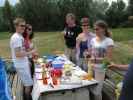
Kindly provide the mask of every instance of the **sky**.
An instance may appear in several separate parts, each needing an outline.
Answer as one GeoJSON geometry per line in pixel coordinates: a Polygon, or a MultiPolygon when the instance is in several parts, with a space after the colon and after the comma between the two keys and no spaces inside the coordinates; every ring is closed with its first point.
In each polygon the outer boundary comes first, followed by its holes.
{"type": "MultiPolygon", "coordinates": [[[[116,0],[108,0],[107,1],[111,2],[114,1],[118,1],[116,0]]],[[[122,0],[127,4],[128,2],[128,0],[122,0]]]]}
{"type": "MultiPolygon", "coordinates": [[[[13,5],[14,5],[20,0],[9,0],[9,2],[13,5]]],[[[3,6],[5,1],[6,0],[0,0],[0,6],[3,6]]]]}
{"type": "MultiPolygon", "coordinates": [[[[13,5],[14,5],[20,0],[9,0],[9,2],[13,5]]],[[[0,6],[3,6],[5,1],[6,0],[0,0],[0,6]]],[[[113,1],[118,1],[116,0],[106,0],[109,1],[111,3],[113,1]]],[[[122,0],[126,3],[128,3],[128,0],[122,0]]]]}

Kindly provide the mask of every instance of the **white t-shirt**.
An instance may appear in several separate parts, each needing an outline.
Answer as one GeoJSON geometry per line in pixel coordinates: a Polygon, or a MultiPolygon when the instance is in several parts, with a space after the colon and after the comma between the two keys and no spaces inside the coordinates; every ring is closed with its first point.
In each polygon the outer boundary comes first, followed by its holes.
{"type": "Polygon", "coordinates": [[[108,47],[110,46],[114,46],[114,41],[110,38],[106,37],[105,39],[100,42],[99,43],[96,39],[96,37],[92,39],[91,42],[92,52],[92,56],[99,57],[104,57],[106,53],[108,47]]]}
{"type": "Polygon", "coordinates": [[[88,48],[92,47],[91,46],[91,42],[93,38],[95,38],[96,35],[94,33],[90,32],[88,38],[88,48]]]}
{"type": "Polygon", "coordinates": [[[27,56],[19,58],[16,57],[15,52],[15,48],[16,48],[20,47],[22,51],[25,51],[24,43],[24,39],[21,34],[17,33],[14,33],[11,38],[10,41],[10,45],[12,57],[12,59],[16,68],[22,67],[26,67],[23,65],[29,66],[27,65],[28,63],[28,57],[27,56]]]}

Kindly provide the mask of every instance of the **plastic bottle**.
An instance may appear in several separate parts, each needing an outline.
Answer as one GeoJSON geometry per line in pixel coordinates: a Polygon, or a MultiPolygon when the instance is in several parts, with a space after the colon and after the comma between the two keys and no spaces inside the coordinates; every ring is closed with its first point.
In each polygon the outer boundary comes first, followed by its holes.
{"type": "Polygon", "coordinates": [[[92,80],[93,78],[93,73],[92,64],[90,60],[88,62],[88,80],[92,80]]]}

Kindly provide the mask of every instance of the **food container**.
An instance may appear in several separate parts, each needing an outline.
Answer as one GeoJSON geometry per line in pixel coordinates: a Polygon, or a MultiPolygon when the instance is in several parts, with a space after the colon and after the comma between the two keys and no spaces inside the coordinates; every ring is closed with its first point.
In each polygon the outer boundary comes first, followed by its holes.
{"type": "Polygon", "coordinates": [[[64,64],[63,63],[58,61],[54,61],[53,63],[52,61],[52,67],[55,69],[62,69],[64,64]]]}
{"type": "Polygon", "coordinates": [[[42,80],[43,78],[42,77],[42,73],[36,72],[35,74],[35,78],[38,80],[42,80]]]}
{"type": "Polygon", "coordinates": [[[62,75],[62,70],[60,69],[55,69],[51,70],[51,77],[56,77],[60,78],[62,75]]]}

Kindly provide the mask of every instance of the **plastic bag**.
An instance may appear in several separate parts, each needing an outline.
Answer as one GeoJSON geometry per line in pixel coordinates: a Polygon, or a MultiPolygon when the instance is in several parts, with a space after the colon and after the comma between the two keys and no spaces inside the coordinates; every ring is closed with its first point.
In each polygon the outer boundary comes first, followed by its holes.
{"type": "Polygon", "coordinates": [[[6,72],[4,68],[5,64],[4,65],[4,61],[2,61],[1,57],[0,59],[0,100],[12,100],[11,93],[11,89],[8,83],[7,78],[6,72]]]}

